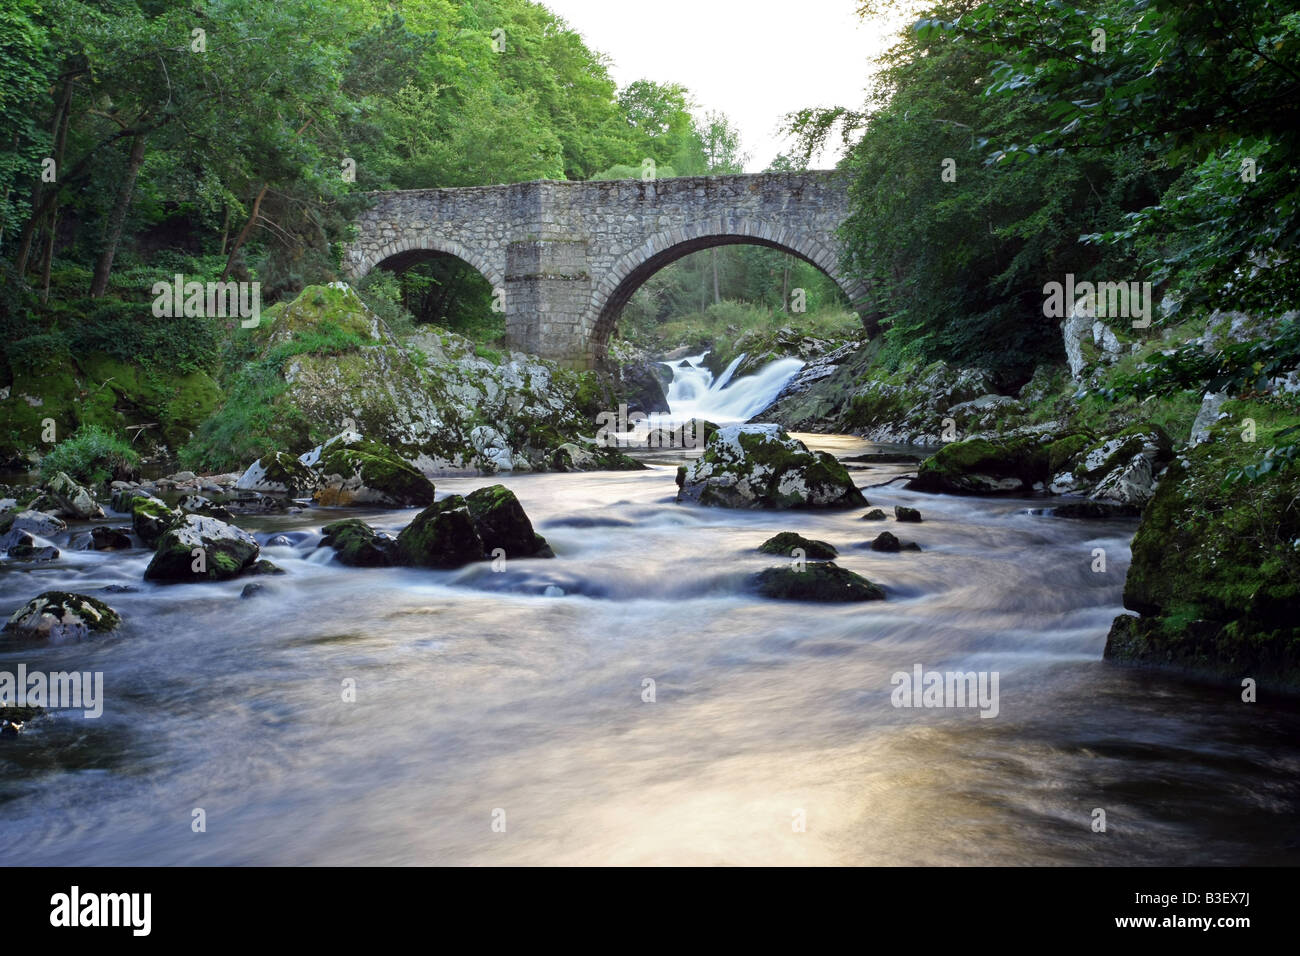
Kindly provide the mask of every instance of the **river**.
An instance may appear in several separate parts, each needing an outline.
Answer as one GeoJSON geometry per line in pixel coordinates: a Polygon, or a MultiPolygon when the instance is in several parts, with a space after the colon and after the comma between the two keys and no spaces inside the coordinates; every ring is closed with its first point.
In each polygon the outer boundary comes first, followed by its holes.
{"type": "MultiPolygon", "coordinates": [[[[0,645],[0,669],[103,671],[106,702],[100,719],[60,713],[0,742],[0,864],[1291,864],[1300,860],[1300,717],[1294,708],[1242,704],[1234,691],[1103,663],[1104,635],[1120,603],[1133,523],[1068,521],[1031,513],[1042,501],[962,498],[906,492],[894,479],[907,465],[853,465],[871,506],[915,505],[925,517],[920,525],[860,521],[860,513],[753,513],[675,505],[675,453],[659,452],[646,472],[438,478],[439,496],[499,481],[512,488],[558,557],[449,571],[344,568],[314,546],[336,509],[240,521],[262,541],[286,532],[296,544],[263,551],[288,573],[242,599],[243,582],[161,586],[141,580],[149,553],[67,552],[59,563],[0,568],[0,606],[11,610],[44,589],[69,589],[103,597],[125,616],[119,633],[72,646],[0,645]],[[747,576],[778,561],[754,550],[766,537],[788,529],[837,545],[841,564],[885,586],[888,600],[847,606],[764,601],[748,591],[747,576]],[[893,707],[891,674],[923,668],[998,673],[999,712],[893,707]],[[921,545],[922,553],[881,554],[859,547],[884,527],[921,545]],[[1105,810],[1107,832],[1093,832],[1094,809],[1105,810]],[[1095,548],[1105,549],[1106,571],[1093,571],[1095,548]]],[[[855,438],[804,435],[808,443],[847,456],[875,450],[855,438]]],[[[416,513],[348,511],[395,532],[416,513]]]]}

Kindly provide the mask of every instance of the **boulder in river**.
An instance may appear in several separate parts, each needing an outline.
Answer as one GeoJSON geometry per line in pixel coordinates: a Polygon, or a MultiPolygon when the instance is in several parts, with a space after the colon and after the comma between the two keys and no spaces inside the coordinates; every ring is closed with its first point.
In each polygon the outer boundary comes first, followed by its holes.
{"type": "Polygon", "coordinates": [[[230,579],[248,570],[257,560],[260,549],[252,535],[230,524],[205,516],[189,515],[163,534],[158,542],[157,551],[144,573],[145,579],[169,582],[217,581],[230,579]]]}
{"type": "Polygon", "coordinates": [[[870,544],[871,550],[879,552],[894,553],[901,551],[901,545],[899,539],[894,535],[887,531],[883,531],[870,544]]]}
{"type": "Polygon", "coordinates": [[[588,447],[572,442],[566,442],[561,444],[551,452],[548,464],[551,470],[561,472],[573,472],[615,470],[644,470],[648,466],[613,448],[588,447]]]}
{"type": "Polygon", "coordinates": [[[659,363],[645,363],[625,366],[621,369],[622,389],[629,412],[638,411],[645,414],[666,413],[670,411],[665,392],[665,387],[658,370],[668,370],[659,363]]]}
{"type": "Polygon", "coordinates": [[[496,549],[502,549],[507,558],[540,557],[555,557],[544,536],[535,532],[531,522],[514,493],[503,485],[498,484],[477,489],[464,498],[477,532],[483,543],[485,555],[491,557],[496,549]]]}
{"type": "Polygon", "coordinates": [[[7,551],[8,556],[16,560],[29,561],[45,561],[58,559],[61,553],[57,547],[24,531],[10,533],[14,538],[7,551]]]}
{"type": "Polygon", "coordinates": [[[831,562],[813,562],[798,568],[792,566],[767,568],[754,577],[760,595],[776,599],[827,602],[847,602],[885,599],[884,589],[859,575],[831,562]]]}
{"type": "Polygon", "coordinates": [[[771,509],[861,507],[866,501],[843,465],[827,452],[814,452],[773,424],[730,425],[720,429],[710,438],[702,454],[687,466],[681,477],[678,502],[694,501],[704,505],[739,508],[767,508],[771,509]]]}
{"type": "Polygon", "coordinates": [[[357,437],[328,443],[315,466],[322,479],[313,496],[320,505],[364,505],[399,508],[430,505],[434,499],[434,485],[418,470],[387,446],[374,440],[357,437]]]}
{"type": "Polygon", "coordinates": [[[225,507],[212,501],[206,497],[195,493],[186,495],[179,501],[178,506],[186,514],[198,514],[216,518],[231,524],[234,519],[232,513],[225,507]]]}
{"type": "Polygon", "coordinates": [[[76,482],[63,472],[58,472],[43,484],[45,493],[54,503],[54,512],[61,517],[78,520],[86,520],[104,517],[105,513],[102,507],[96,503],[89,490],[76,482]]]}
{"type": "Polygon", "coordinates": [[[277,451],[272,452],[251,464],[234,484],[236,489],[263,493],[282,494],[295,498],[309,496],[315,491],[319,482],[319,476],[311,467],[292,455],[277,451]]]}
{"type": "Polygon", "coordinates": [[[337,559],[341,564],[357,567],[386,567],[395,563],[396,540],[390,536],[379,532],[359,519],[353,518],[329,524],[322,529],[323,534],[321,545],[335,549],[337,559]]]}
{"type": "Polygon", "coordinates": [[[120,615],[105,603],[89,596],[64,591],[46,591],[30,601],[12,615],[4,626],[4,630],[26,639],[50,640],[79,639],[94,633],[110,632],[121,624],[120,615]]]}
{"type": "Polygon", "coordinates": [[[900,522],[921,523],[922,519],[921,513],[917,509],[903,506],[895,506],[895,519],[900,522]]]}
{"type": "Polygon", "coordinates": [[[971,495],[1022,494],[1045,486],[1050,479],[1057,461],[1075,448],[1076,436],[1066,436],[1052,440],[1039,435],[1025,435],[1014,438],[993,440],[978,438],[950,443],[921,463],[916,477],[906,485],[909,490],[971,495]]]}
{"type": "Polygon", "coordinates": [[[473,518],[464,498],[458,495],[451,495],[421,511],[397,537],[396,548],[398,563],[405,565],[436,568],[454,568],[482,559],[485,553],[483,542],[476,529],[473,518]]]}
{"type": "Polygon", "coordinates": [[[782,532],[765,541],[757,548],[760,552],[788,557],[793,557],[794,549],[802,549],[803,557],[810,560],[830,560],[839,555],[835,547],[824,541],[806,538],[794,532],[782,532]]]}
{"type": "Polygon", "coordinates": [[[172,509],[159,499],[151,496],[136,496],[131,503],[132,528],[147,547],[156,547],[159,541],[166,532],[180,523],[186,516],[178,509],[172,509]]]}
{"type": "Polygon", "coordinates": [[[860,520],[887,520],[887,515],[882,509],[876,508],[862,515],[860,520]]]}
{"type": "Polygon", "coordinates": [[[20,540],[19,535],[23,533],[38,537],[48,537],[66,530],[67,524],[58,517],[41,511],[27,510],[8,514],[0,520],[0,547],[8,548],[20,540]]]}

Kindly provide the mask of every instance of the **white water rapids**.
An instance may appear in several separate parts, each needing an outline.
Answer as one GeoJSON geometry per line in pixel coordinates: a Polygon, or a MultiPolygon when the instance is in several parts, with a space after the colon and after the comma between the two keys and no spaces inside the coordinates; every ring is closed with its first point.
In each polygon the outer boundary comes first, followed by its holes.
{"type": "Polygon", "coordinates": [[[786,384],[803,366],[803,361],[793,358],[780,359],[769,364],[754,374],[732,381],[735,370],[744,358],[742,353],[715,380],[711,371],[703,366],[705,353],[673,362],[661,363],[672,369],[674,377],[667,391],[667,397],[671,412],[665,417],[675,423],[701,418],[719,424],[729,424],[746,421],[770,405],[786,384]]]}

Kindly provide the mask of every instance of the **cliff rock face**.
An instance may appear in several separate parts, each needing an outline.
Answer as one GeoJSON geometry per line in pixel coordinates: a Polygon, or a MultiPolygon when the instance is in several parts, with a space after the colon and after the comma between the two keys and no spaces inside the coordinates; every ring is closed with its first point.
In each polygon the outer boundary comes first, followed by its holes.
{"type": "Polygon", "coordinates": [[[248,475],[249,482],[299,487],[290,475],[281,474],[276,457],[297,456],[342,431],[354,432],[387,447],[426,475],[546,469],[559,446],[595,432],[592,418],[578,407],[581,393],[595,391],[581,374],[517,352],[500,356],[452,333],[429,330],[401,342],[349,287],[307,287],[293,302],[268,309],[252,339],[257,353],[233,381],[227,403],[205,426],[194,453],[210,467],[243,467],[256,457],[267,474],[248,475]],[[245,432],[261,443],[244,449],[237,441],[245,432]],[[235,461],[226,460],[233,440],[239,450],[235,461]]]}

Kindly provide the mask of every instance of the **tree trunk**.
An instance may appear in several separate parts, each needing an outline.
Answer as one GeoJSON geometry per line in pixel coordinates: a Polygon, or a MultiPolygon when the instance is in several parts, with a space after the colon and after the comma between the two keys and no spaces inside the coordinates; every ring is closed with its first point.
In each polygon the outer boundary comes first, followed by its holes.
{"type": "Polygon", "coordinates": [[[711,255],[713,294],[713,300],[715,305],[720,304],[720,296],[719,279],[717,257],[717,248],[710,249],[711,255]]]}
{"type": "Polygon", "coordinates": [[[256,223],[259,213],[261,204],[269,188],[269,183],[264,185],[257,194],[253,203],[251,213],[246,223],[236,238],[230,250],[225,267],[221,276],[221,281],[226,282],[233,267],[236,254],[248,237],[256,223]]]}
{"type": "Polygon", "coordinates": [[[102,297],[107,289],[112,266],[134,190],[135,183],[144,158],[147,136],[138,133],[133,139],[126,170],[106,229],[103,248],[97,261],[90,293],[92,298],[102,297]]]}
{"type": "Polygon", "coordinates": [[[52,261],[57,230],[58,214],[57,205],[50,216],[49,234],[43,267],[41,300],[42,304],[48,303],[52,265],[52,261]]]}
{"type": "Polygon", "coordinates": [[[784,314],[789,312],[789,280],[791,264],[789,255],[785,260],[783,272],[782,301],[782,306],[781,310],[784,314]]]}

